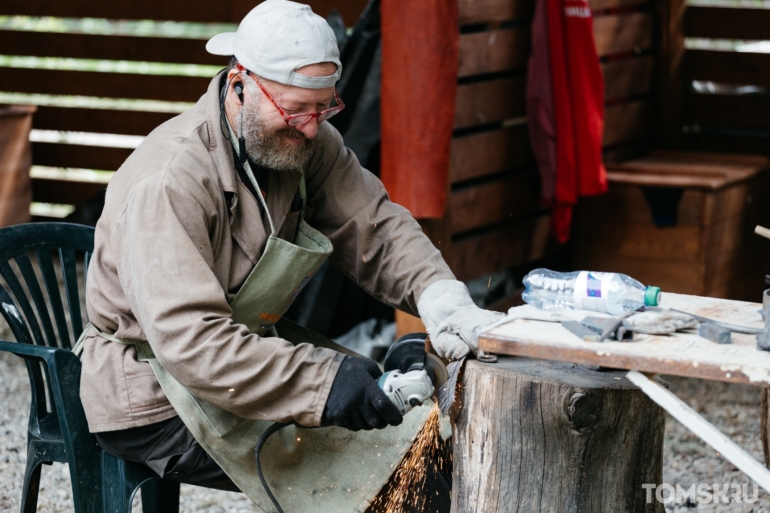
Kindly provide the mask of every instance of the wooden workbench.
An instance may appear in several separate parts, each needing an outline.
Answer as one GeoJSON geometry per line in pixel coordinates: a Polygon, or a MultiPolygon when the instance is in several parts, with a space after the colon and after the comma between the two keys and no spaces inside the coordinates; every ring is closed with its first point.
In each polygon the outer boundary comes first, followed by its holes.
{"type": "MultiPolygon", "coordinates": [[[[487,353],[524,356],[613,368],[764,386],[770,385],[770,352],[757,350],[755,335],[732,334],[732,343],[727,345],[716,344],[698,336],[695,329],[669,336],[637,335],[634,342],[585,342],[557,323],[518,319],[482,333],[479,338],[479,349],[487,353]]],[[[680,310],[719,321],[759,328],[764,326],[759,312],[761,304],[668,293],[663,292],[660,307],[680,310]]]]}
{"type": "MultiPolygon", "coordinates": [[[[695,329],[664,336],[638,335],[633,342],[587,342],[565,329],[560,323],[513,318],[525,306],[509,309],[510,322],[502,321],[479,334],[479,352],[530,357],[629,370],[627,377],[654,401],[748,475],[766,490],[770,491],[770,471],[717,430],[698,414],[670,392],[643,373],[673,375],[763,386],[762,437],[766,463],[770,463],[770,450],[768,442],[768,393],[770,382],[770,352],[757,349],[756,336],[732,333],[732,344],[720,345],[698,336],[695,329]]],[[[703,297],[663,293],[660,306],[687,312],[714,320],[755,328],[764,327],[760,312],[761,304],[703,297]]],[[[587,311],[585,315],[596,315],[587,311]]]]}

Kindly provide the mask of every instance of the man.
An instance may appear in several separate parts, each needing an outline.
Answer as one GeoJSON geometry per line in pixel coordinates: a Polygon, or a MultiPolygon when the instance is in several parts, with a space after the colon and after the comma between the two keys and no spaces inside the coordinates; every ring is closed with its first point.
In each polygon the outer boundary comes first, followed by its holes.
{"type": "Polygon", "coordinates": [[[94,252],[88,275],[87,304],[91,327],[83,339],[81,395],[91,431],[105,450],[125,459],[145,463],[162,476],[182,482],[237,491],[238,462],[223,464],[222,435],[243,420],[293,422],[303,426],[337,426],[356,431],[400,425],[403,418],[376,384],[380,372],[374,362],[306,344],[293,345],[269,332],[325,257],[376,298],[392,306],[421,315],[439,355],[455,360],[475,348],[477,331],[501,315],[479,309],[406,210],[390,202],[380,181],[361,166],[326,120],[345,107],[333,86],[342,72],[332,28],[306,6],[283,0],[266,0],[245,17],[236,33],[219,34],[206,47],[213,54],[234,56],[229,68],[216,76],[196,106],[154,130],[116,173],[108,188],[104,212],[97,225],[94,252]]]}

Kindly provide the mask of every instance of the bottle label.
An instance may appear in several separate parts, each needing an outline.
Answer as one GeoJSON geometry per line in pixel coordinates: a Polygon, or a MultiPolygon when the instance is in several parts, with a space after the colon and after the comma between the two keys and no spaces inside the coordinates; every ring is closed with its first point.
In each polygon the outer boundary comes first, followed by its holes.
{"type": "Polygon", "coordinates": [[[574,289],[574,303],[576,309],[596,311],[604,313],[608,313],[607,300],[609,285],[614,273],[582,271],[577,276],[574,289]]]}

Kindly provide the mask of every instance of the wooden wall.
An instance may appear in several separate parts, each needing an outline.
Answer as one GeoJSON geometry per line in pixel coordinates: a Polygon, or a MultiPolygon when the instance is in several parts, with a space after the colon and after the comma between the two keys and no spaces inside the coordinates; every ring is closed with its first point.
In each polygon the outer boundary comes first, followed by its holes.
{"type": "MultiPolygon", "coordinates": [[[[444,253],[458,279],[469,280],[507,268],[532,266],[562,250],[549,240],[549,213],[539,200],[539,179],[530,148],[525,107],[525,87],[527,62],[530,52],[530,24],[534,6],[534,0],[460,0],[460,56],[454,137],[451,151],[450,178],[450,198],[445,219],[438,221],[424,221],[423,226],[444,253]]],[[[595,37],[606,84],[607,98],[604,141],[606,158],[620,158],[635,155],[649,146],[651,126],[651,99],[653,68],[653,15],[650,4],[644,0],[592,0],[590,4],[595,13],[595,37]]],[[[509,300],[501,303],[501,308],[509,304],[509,300]]]]}
{"type": "MultiPolygon", "coordinates": [[[[534,0],[459,0],[461,37],[454,138],[452,143],[448,211],[444,219],[422,223],[462,281],[512,267],[531,265],[561,249],[549,242],[549,212],[539,203],[539,180],[529,145],[525,107],[525,83],[534,0]]],[[[650,145],[653,60],[653,12],[650,0],[590,0],[595,14],[595,37],[606,82],[605,155],[609,160],[635,155],[650,145]]],[[[226,65],[226,59],[205,53],[205,39],[192,39],[14,31],[0,30],[0,53],[10,55],[226,65]]],[[[0,91],[190,102],[196,101],[206,88],[209,78],[200,77],[13,68],[5,67],[0,74],[0,91]]],[[[215,2],[204,0],[144,0],[106,3],[93,0],[69,0],[57,2],[39,0],[6,0],[0,14],[43,16],[222,22],[237,22],[249,10],[254,0],[215,2]]],[[[36,129],[144,135],[175,114],[139,111],[41,106],[33,124],[36,129]]],[[[116,170],[132,149],[37,141],[33,147],[35,165],[108,170],[116,170]]],[[[80,205],[95,195],[105,185],[37,177],[34,181],[34,201],[80,205]]],[[[336,4],[349,25],[355,22],[366,0],[311,0],[314,11],[324,14],[336,4]]]]}
{"type": "Polygon", "coordinates": [[[756,51],[734,51],[730,48],[742,41],[770,40],[770,9],[687,5],[681,0],[672,0],[662,13],[662,60],[666,60],[671,82],[663,84],[662,95],[670,113],[659,120],[666,136],[659,141],[660,146],[711,151],[770,154],[770,53],[760,53],[756,51]],[[691,43],[685,47],[685,38],[698,38],[698,45],[691,43]],[[693,81],[699,81],[702,87],[697,91],[693,86],[693,81]],[[720,49],[708,49],[709,44],[721,44],[720,49]]]}

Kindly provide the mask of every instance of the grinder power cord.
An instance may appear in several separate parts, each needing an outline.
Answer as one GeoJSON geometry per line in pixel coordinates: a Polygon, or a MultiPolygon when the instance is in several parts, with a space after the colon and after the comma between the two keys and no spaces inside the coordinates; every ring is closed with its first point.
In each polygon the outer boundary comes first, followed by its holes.
{"type": "MultiPolygon", "coordinates": [[[[431,397],[448,379],[448,370],[439,358],[425,350],[428,335],[424,333],[411,333],[401,337],[392,344],[385,357],[383,366],[386,372],[382,372],[372,359],[346,356],[333,383],[322,417],[322,426],[333,425],[353,430],[383,428],[389,425],[400,425],[405,414],[431,397]]],[[[267,494],[279,513],[283,511],[270,489],[263,475],[260,462],[260,452],[269,437],[289,423],[274,423],[261,435],[254,449],[256,466],[260,480],[267,494]]]]}

